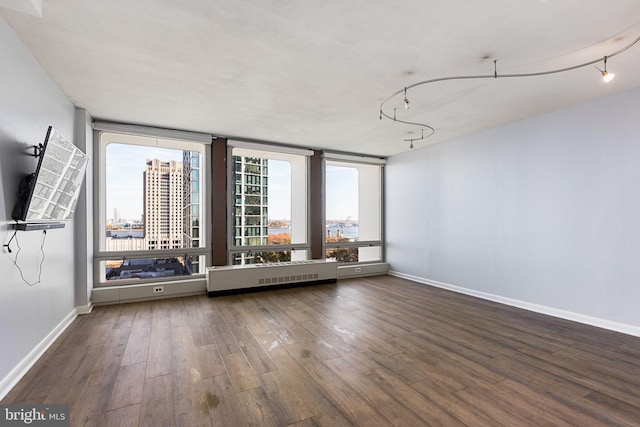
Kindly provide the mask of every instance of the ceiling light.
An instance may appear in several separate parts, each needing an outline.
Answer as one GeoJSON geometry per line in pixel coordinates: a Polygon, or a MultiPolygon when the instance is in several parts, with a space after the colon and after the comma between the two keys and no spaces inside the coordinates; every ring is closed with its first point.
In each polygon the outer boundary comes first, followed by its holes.
{"type": "Polygon", "coordinates": [[[421,137],[417,138],[410,138],[403,140],[409,142],[410,142],[410,149],[413,149],[414,147],[414,146],[413,142],[425,139],[424,133],[424,129],[422,129],[421,137]]]}
{"type": "Polygon", "coordinates": [[[407,97],[407,89],[405,86],[404,91],[404,105],[405,109],[409,109],[411,108],[411,104],[408,98],[407,97]]]}
{"type": "Polygon", "coordinates": [[[602,70],[603,80],[605,82],[609,82],[615,78],[615,74],[613,73],[609,73],[608,71],[604,70],[603,72],[602,70]]]}
{"type": "MultiPolygon", "coordinates": [[[[520,73],[502,74],[498,74],[497,69],[497,60],[494,60],[494,69],[492,74],[465,75],[451,75],[422,81],[409,85],[412,89],[419,86],[440,82],[451,81],[480,79],[517,78],[529,78],[567,72],[595,64],[604,59],[604,71],[596,67],[601,72],[604,82],[610,82],[616,75],[607,71],[607,58],[621,54],[640,42],[640,36],[637,36],[632,42],[618,50],[606,56],[582,63],[570,66],[542,71],[520,73]]],[[[396,108],[393,109],[393,115],[385,111],[385,104],[400,95],[404,94],[404,106],[407,110],[411,108],[411,104],[407,96],[407,85],[403,89],[399,90],[384,100],[379,106],[380,119],[385,118],[404,125],[417,126],[423,129],[427,129],[429,134],[425,136],[423,131],[421,138],[408,138],[403,140],[410,143],[410,148],[413,148],[413,142],[424,139],[431,136],[435,133],[435,129],[431,126],[422,122],[409,121],[397,116],[396,108]]]]}
{"type": "Polygon", "coordinates": [[[615,78],[615,74],[613,73],[609,73],[607,70],[607,56],[605,56],[604,59],[604,70],[600,70],[602,74],[603,78],[603,81],[608,83],[609,82],[615,78]]]}

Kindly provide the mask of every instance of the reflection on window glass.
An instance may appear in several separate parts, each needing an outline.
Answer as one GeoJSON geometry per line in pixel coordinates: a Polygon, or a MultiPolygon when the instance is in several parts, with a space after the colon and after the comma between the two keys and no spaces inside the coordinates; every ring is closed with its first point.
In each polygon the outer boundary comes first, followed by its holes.
{"type": "Polygon", "coordinates": [[[258,264],[291,261],[291,251],[262,251],[258,252],[250,252],[233,254],[233,265],[258,264]]]}
{"type": "Polygon", "coordinates": [[[328,249],[326,251],[326,259],[335,259],[339,264],[346,263],[378,262],[382,260],[382,246],[364,246],[362,247],[346,247],[340,248],[340,247],[328,249]]]}
{"type": "Polygon", "coordinates": [[[202,261],[200,256],[188,257],[166,257],[136,258],[120,260],[110,260],[104,261],[105,275],[105,280],[110,281],[141,279],[166,278],[184,276],[201,273],[200,268],[202,261]]]}
{"type": "Polygon", "coordinates": [[[326,259],[335,259],[339,263],[348,263],[359,262],[358,255],[358,247],[351,247],[347,248],[334,248],[326,251],[326,259]]]}

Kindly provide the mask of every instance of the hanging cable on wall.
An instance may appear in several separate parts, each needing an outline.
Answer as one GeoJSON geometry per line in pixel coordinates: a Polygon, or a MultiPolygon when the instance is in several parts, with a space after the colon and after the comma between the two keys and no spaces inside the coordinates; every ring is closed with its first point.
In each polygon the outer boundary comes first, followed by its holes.
{"type": "Polygon", "coordinates": [[[9,240],[4,246],[9,254],[13,252],[11,248],[11,244],[14,239],[18,249],[12,261],[17,270],[19,271],[22,281],[29,286],[34,286],[40,283],[41,281],[42,270],[45,257],[44,247],[47,235],[46,230],[41,230],[43,231],[41,243],[40,248],[40,252],[42,257],[39,263],[38,272],[38,277],[37,281],[33,282],[29,282],[25,277],[22,269],[18,263],[18,258],[22,249],[19,243],[17,235],[18,230],[15,230],[12,236],[9,240]]]}

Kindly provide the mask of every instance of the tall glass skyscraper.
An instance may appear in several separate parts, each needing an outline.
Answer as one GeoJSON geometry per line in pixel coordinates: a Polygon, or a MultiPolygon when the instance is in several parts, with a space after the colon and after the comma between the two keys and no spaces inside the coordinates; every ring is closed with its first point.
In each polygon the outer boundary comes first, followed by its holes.
{"type": "MultiPolygon", "coordinates": [[[[233,156],[233,189],[234,221],[233,234],[235,246],[262,245],[268,245],[268,159],[252,157],[233,156]]],[[[244,262],[251,262],[248,258],[244,262]]]]}
{"type": "MultiPolygon", "coordinates": [[[[183,235],[183,247],[187,248],[196,247],[200,247],[201,232],[200,215],[200,153],[195,151],[183,151],[183,225],[182,229],[183,235]]],[[[191,264],[192,272],[199,272],[199,257],[195,257],[191,264]]]]}

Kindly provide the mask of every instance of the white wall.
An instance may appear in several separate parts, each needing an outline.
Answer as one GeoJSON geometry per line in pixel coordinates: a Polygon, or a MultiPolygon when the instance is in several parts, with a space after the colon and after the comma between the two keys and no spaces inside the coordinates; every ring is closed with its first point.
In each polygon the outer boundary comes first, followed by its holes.
{"type": "Polygon", "coordinates": [[[473,293],[536,308],[551,313],[636,334],[640,331],[640,139],[640,90],[633,90],[448,142],[413,151],[390,158],[386,170],[386,205],[387,257],[393,271],[422,281],[457,286],[473,293]]]}
{"type": "MultiPolygon", "coordinates": [[[[16,199],[18,182],[23,175],[35,171],[37,160],[22,153],[27,147],[42,142],[48,126],[52,125],[69,139],[73,138],[75,108],[39,64],[0,15],[0,51],[3,55],[0,70],[0,217],[0,240],[6,245],[14,231],[9,229],[11,222],[11,210],[16,199]]],[[[33,287],[24,283],[17,268],[13,265],[18,249],[16,239],[11,244],[13,254],[0,252],[0,399],[5,394],[25,365],[25,360],[42,349],[41,344],[47,337],[57,332],[61,324],[68,322],[75,315],[74,290],[74,228],[71,222],[63,229],[51,230],[47,232],[44,248],[45,259],[42,267],[41,282],[33,287]]],[[[39,231],[17,233],[21,250],[17,259],[26,280],[31,282],[37,281],[41,256],[40,249],[43,233],[39,231]]]]}

